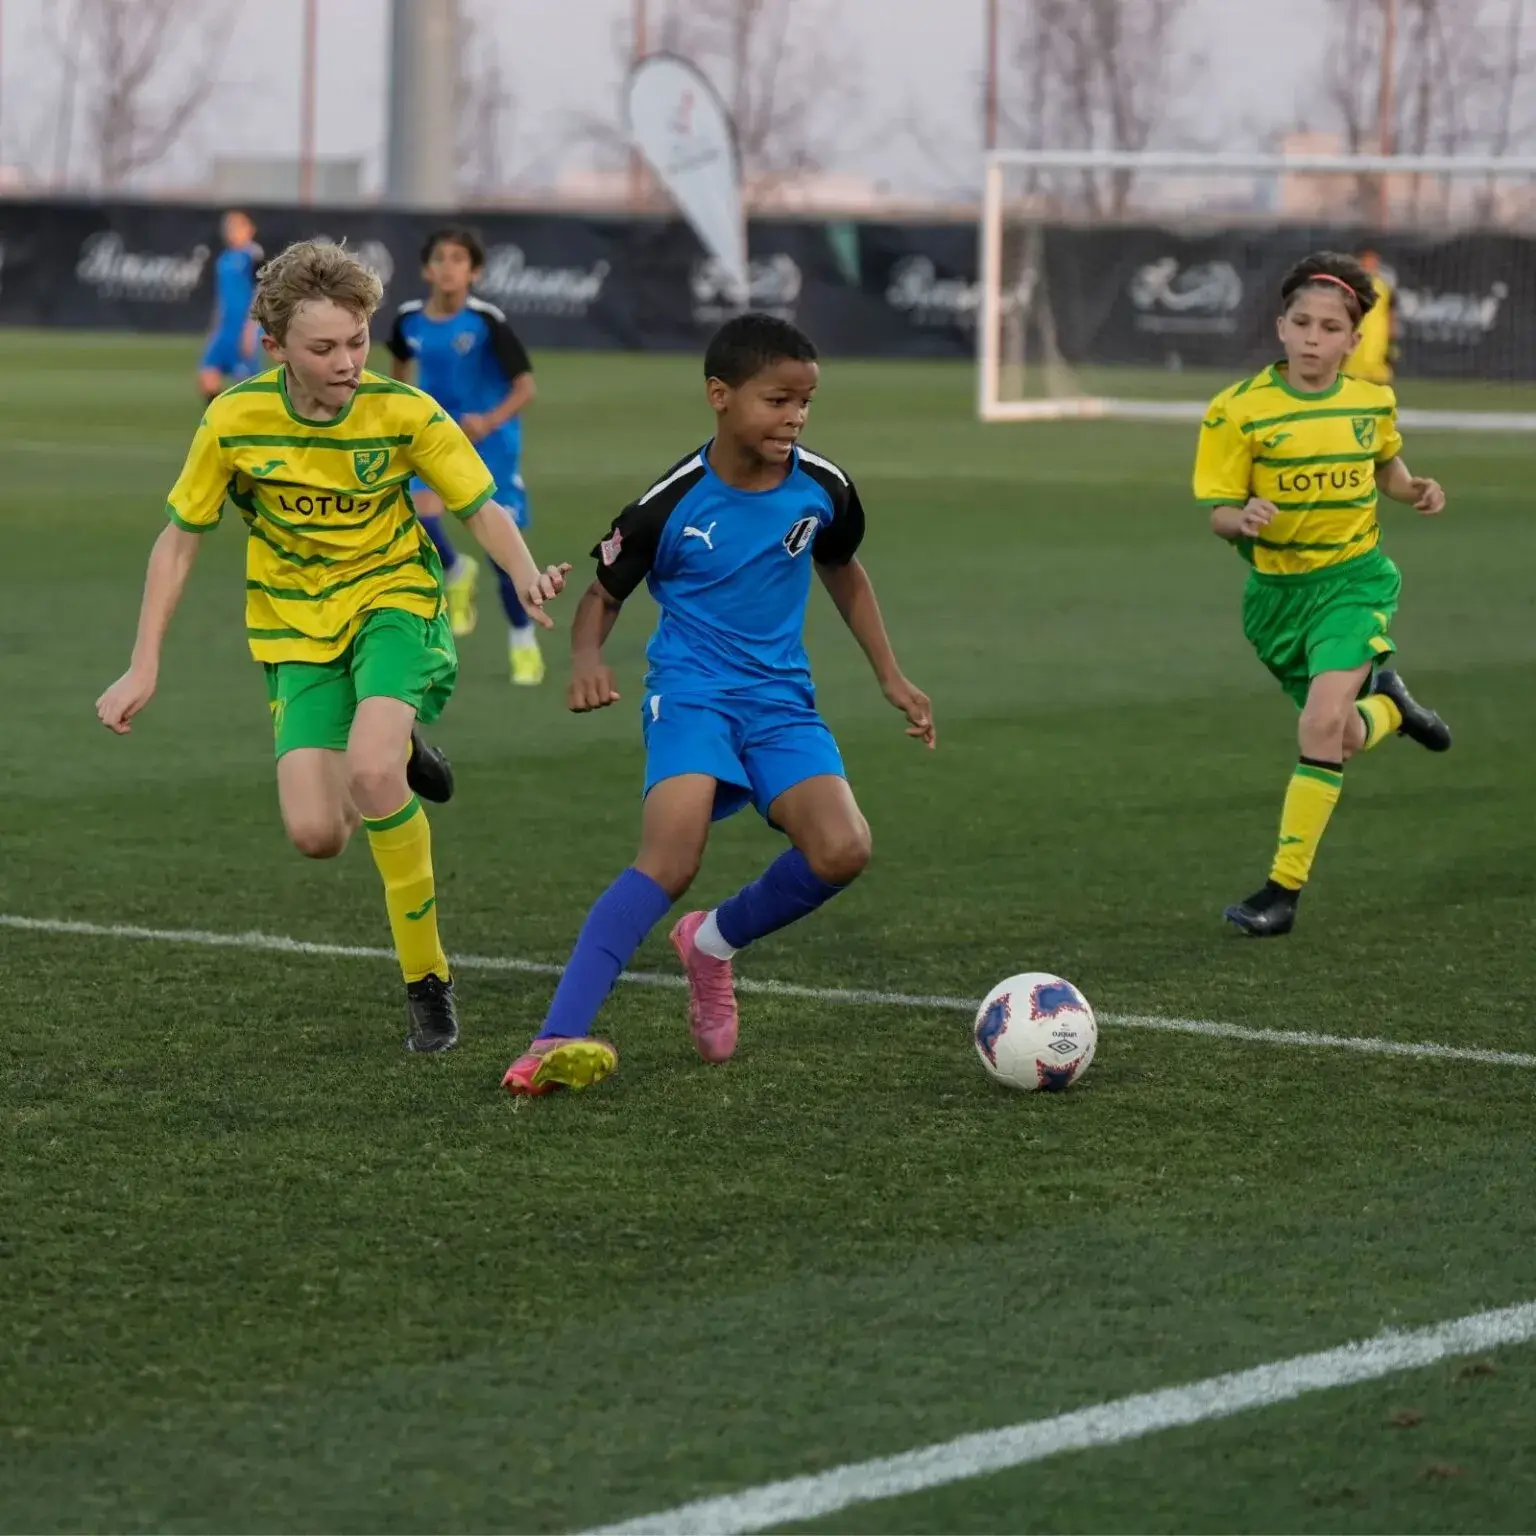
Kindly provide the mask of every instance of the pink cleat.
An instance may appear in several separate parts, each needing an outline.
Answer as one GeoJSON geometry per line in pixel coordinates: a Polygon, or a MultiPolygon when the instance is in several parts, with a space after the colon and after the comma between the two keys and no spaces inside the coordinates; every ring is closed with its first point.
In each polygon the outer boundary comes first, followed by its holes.
{"type": "Polygon", "coordinates": [[[671,931],[670,939],[687,973],[690,993],[690,1030],[698,1055],[707,1063],[724,1063],[734,1054],[738,1040],[739,1020],[731,960],[720,960],[703,953],[695,943],[696,933],[709,914],[699,910],[683,916],[671,931]]]}
{"type": "Polygon", "coordinates": [[[580,1090],[600,1082],[617,1069],[618,1053],[609,1042],[588,1037],[539,1037],[532,1042],[526,1052],[509,1066],[501,1085],[513,1095],[543,1096],[561,1088],[580,1090]]]}

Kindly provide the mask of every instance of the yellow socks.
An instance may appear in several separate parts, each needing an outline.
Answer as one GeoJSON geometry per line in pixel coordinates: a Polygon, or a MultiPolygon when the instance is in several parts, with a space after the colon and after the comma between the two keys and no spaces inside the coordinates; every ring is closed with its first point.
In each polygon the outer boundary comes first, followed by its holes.
{"type": "Polygon", "coordinates": [[[418,799],[413,795],[397,813],[380,819],[363,819],[373,856],[384,883],[386,904],[393,937],[405,979],[409,984],[433,973],[445,981],[450,979],[448,963],[439,939],[429,825],[418,799]]]}
{"type": "Polygon", "coordinates": [[[1291,890],[1299,890],[1307,881],[1317,849],[1342,788],[1342,764],[1302,758],[1293,772],[1284,803],[1277,849],[1270,875],[1272,881],[1291,890]]]}
{"type": "Polygon", "coordinates": [[[1373,694],[1357,702],[1356,707],[1364,723],[1366,734],[1364,743],[1360,750],[1367,751],[1372,749],[1397,731],[1402,726],[1402,714],[1397,704],[1390,698],[1377,694],[1373,694]]]}

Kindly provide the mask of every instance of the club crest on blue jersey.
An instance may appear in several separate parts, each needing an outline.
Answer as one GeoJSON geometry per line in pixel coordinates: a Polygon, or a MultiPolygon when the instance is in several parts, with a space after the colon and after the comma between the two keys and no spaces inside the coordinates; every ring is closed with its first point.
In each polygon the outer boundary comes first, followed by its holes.
{"type": "Polygon", "coordinates": [[[792,525],[783,538],[783,546],[791,557],[797,557],[810,545],[820,527],[820,520],[814,516],[800,519],[792,525]]]}
{"type": "Polygon", "coordinates": [[[975,1039],[978,1046],[992,1065],[996,1067],[996,1048],[998,1042],[1006,1031],[1011,1013],[1011,999],[1005,994],[993,1001],[977,1021],[975,1028],[975,1039]]]}
{"type": "Polygon", "coordinates": [[[1039,983],[1032,989],[1030,999],[1031,1017],[1036,1020],[1054,1019],[1065,1013],[1087,1012],[1083,998],[1072,985],[1064,981],[1039,983]]]}

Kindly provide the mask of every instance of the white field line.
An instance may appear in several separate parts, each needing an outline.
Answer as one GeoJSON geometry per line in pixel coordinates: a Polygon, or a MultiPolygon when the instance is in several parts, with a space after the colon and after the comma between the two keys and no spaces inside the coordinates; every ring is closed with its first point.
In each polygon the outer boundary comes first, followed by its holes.
{"type": "Polygon", "coordinates": [[[767,1484],[598,1529],[587,1536],[730,1536],[824,1516],[858,1504],[900,1496],[1022,1466],[1060,1453],[1115,1445],[1161,1431],[1223,1419],[1244,1411],[1292,1401],[1305,1395],[1428,1366],[1444,1359],[1526,1342],[1536,1336],[1536,1301],[1407,1332],[1385,1332],[1369,1339],[1163,1390],[1126,1397],[1066,1414],[961,1437],[897,1455],[841,1466],[825,1472],[767,1484]]]}
{"type": "MultiPolygon", "coordinates": [[[[1297,1030],[1268,1030],[1217,1021],[1105,1012],[1099,1021],[1108,1027],[1181,1033],[1267,1045],[1342,1049],[1369,1054],[1426,1058],[1526,1068],[1536,1067],[1536,1055],[1425,1042],[1401,1042],[1375,1037],[1345,1036],[1297,1030]]],[[[385,948],[303,940],[251,931],[236,933],[189,929],[161,929],[129,924],[105,924],[0,913],[0,929],[47,934],[329,958],[395,961],[394,951],[385,948]]],[[[981,1000],[951,996],[809,986],[769,979],[739,978],[736,983],[739,993],[851,1006],[974,1013],[981,1000]]],[[[514,957],[453,955],[454,969],[558,977],[564,966],[514,957]]],[[[678,974],[630,971],[620,978],[627,984],[671,990],[683,989],[687,982],[678,974]]]]}

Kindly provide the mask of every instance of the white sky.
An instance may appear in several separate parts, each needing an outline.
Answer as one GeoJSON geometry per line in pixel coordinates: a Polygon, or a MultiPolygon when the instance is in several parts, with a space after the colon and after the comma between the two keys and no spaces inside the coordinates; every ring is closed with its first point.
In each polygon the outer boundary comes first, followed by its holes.
{"type": "MultiPolygon", "coordinates": [[[[825,30],[830,47],[857,59],[833,168],[885,181],[898,191],[920,193],[973,186],[979,149],[984,0],[791,0],[809,36],[825,30]],[[915,105],[926,127],[926,148],[895,128],[915,105]],[[829,19],[825,29],[812,29],[818,15],[829,19]]],[[[590,151],[571,140],[574,115],[615,113],[621,71],[613,40],[626,24],[631,0],[460,0],[467,15],[494,32],[516,102],[503,150],[503,163],[527,185],[550,183],[564,162],[589,158],[590,151]]],[[[1290,125],[1312,105],[1323,40],[1320,0],[1192,0],[1191,36],[1205,62],[1199,98],[1182,105],[1208,144],[1226,135],[1227,148],[1260,148],[1271,131],[1290,125]]],[[[218,99],[150,182],[194,184],[211,154],[294,154],[298,144],[298,67],[301,0],[236,0],[240,22],[221,69],[218,99]]],[[[321,0],[318,141],[321,155],[364,157],[369,185],[376,183],[382,156],[387,0],[321,0]]],[[[0,13],[0,159],[47,166],[58,69],[46,33],[45,12],[61,13],[69,0],[6,0],[0,13]]]]}

